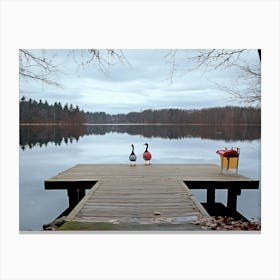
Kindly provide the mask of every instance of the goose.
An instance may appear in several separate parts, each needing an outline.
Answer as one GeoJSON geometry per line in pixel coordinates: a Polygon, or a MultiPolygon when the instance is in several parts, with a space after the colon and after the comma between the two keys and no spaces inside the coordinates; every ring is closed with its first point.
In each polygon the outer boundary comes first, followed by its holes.
{"type": "Polygon", "coordinates": [[[143,144],[146,145],[146,149],[143,154],[143,157],[145,161],[145,165],[147,164],[146,162],[148,161],[148,165],[150,165],[150,161],[152,157],[152,155],[148,150],[148,143],[143,144]]]}
{"type": "Polygon", "coordinates": [[[135,145],[131,144],[132,150],[131,154],[129,155],[129,159],[131,163],[130,166],[136,166],[135,162],[136,162],[137,157],[134,152],[134,146],[135,145]]]}

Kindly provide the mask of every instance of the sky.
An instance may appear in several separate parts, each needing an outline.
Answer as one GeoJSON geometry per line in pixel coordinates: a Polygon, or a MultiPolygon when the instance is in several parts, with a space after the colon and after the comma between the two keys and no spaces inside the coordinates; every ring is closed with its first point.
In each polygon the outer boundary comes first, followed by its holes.
{"type": "MultiPolygon", "coordinates": [[[[107,67],[108,58],[106,50],[100,50],[105,63],[103,68],[96,60],[87,64],[86,61],[90,58],[88,50],[30,50],[33,54],[50,58],[59,70],[56,74],[48,77],[60,83],[63,87],[50,86],[34,80],[20,77],[20,98],[24,96],[31,99],[46,101],[50,104],[60,101],[62,105],[78,105],[81,110],[92,112],[104,112],[112,114],[134,112],[138,112],[147,109],[162,109],[166,108],[197,109],[220,106],[235,105],[240,105],[239,101],[234,99],[227,93],[219,89],[217,85],[225,84],[236,88],[239,73],[233,69],[223,69],[215,71],[207,71],[203,68],[199,68],[190,58],[196,54],[198,50],[177,50],[174,64],[170,63],[169,55],[173,50],[164,49],[158,50],[146,49],[132,50],[125,49],[116,51],[121,55],[121,59],[109,58],[111,65],[107,67]]],[[[246,63],[257,65],[259,61],[256,50],[246,52],[246,63]]],[[[30,66],[31,70],[39,73],[37,67],[30,66]]]]}

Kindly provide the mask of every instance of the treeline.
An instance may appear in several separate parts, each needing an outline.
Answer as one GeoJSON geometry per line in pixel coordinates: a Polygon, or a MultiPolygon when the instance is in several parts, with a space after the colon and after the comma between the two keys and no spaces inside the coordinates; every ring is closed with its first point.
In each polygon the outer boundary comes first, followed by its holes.
{"type": "Polygon", "coordinates": [[[47,101],[43,102],[40,99],[38,103],[38,101],[30,99],[28,100],[23,96],[20,101],[20,123],[61,123],[65,124],[84,123],[86,121],[84,112],[80,110],[78,106],[74,107],[71,103],[70,105],[66,104],[63,107],[60,102],[56,102],[50,105],[47,101]]]}
{"type": "Polygon", "coordinates": [[[155,124],[159,123],[164,124],[174,124],[172,123],[181,124],[254,124],[252,125],[260,124],[261,120],[261,112],[259,108],[249,107],[234,107],[229,106],[225,107],[219,107],[196,110],[170,109],[152,110],[151,109],[140,112],[131,112],[127,114],[119,114],[111,115],[104,112],[86,113],[86,122],[90,124],[110,124],[132,123],[141,124],[155,124]]]}
{"type": "Polygon", "coordinates": [[[180,124],[213,124],[217,125],[226,124],[238,124],[259,125],[261,121],[261,112],[259,108],[249,107],[234,107],[230,106],[224,107],[218,107],[195,110],[171,109],[166,109],[154,110],[150,109],[139,112],[131,112],[127,114],[108,114],[104,112],[85,112],[77,106],[75,107],[71,104],[62,106],[60,102],[56,102],[52,105],[49,105],[46,100],[44,103],[40,100],[39,102],[31,99],[27,100],[23,97],[20,102],[20,123],[60,123],[65,124],[69,123],[73,124],[77,123],[100,124],[180,124]]]}

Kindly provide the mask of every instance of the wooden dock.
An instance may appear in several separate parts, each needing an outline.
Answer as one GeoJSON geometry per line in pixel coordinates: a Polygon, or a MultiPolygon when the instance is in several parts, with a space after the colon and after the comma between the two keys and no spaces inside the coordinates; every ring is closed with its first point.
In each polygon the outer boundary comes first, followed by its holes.
{"type": "Polygon", "coordinates": [[[132,226],[161,224],[184,225],[200,216],[208,216],[207,212],[194,196],[188,186],[195,188],[207,189],[207,201],[214,202],[216,188],[227,188],[229,193],[228,204],[232,207],[236,207],[236,196],[240,194],[242,188],[249,188],[254,189],[258,188],[259,182],[237,174],[220,172],[220,166],[209,164],[192,165],[188,164],[154,164],[149,166],[139,165],[132,167],[128,165],[106,164],[79,164],[45,181],[45,189],[67,189],[69,198],[69,205],[73,206],[71,213],[67,216],[66,221],[73,221],[83,223],[105,223],[122,225],[123,224],[132,226]],[[85,196],[85,189],[90,189],[89,193],[85,196]]]}

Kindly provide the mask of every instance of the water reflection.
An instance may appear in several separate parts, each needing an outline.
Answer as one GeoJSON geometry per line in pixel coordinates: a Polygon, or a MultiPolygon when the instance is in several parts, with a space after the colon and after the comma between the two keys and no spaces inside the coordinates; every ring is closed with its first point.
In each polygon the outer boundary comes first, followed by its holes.
{"type": "Polygon", "coordinates": [[[53,143],[60,146],[63,142],[67,144],[74,141],[78,142],[79,138],[85,135],[104,135],[110,133],[126,133],[132,135],[140,135],[148,138],[157,137],[171,139],[177,139],[197,137],[203,139],[225,140],[226,142],[231,141],[239,141],[260,139],[260,126],[233,126],[197,125],[81,125],[30,125],[26,126],[20,125],[20,145],[23,151],[28,147],[31,148],[37,145],[40,147],[49,143],[53,143]]]}

